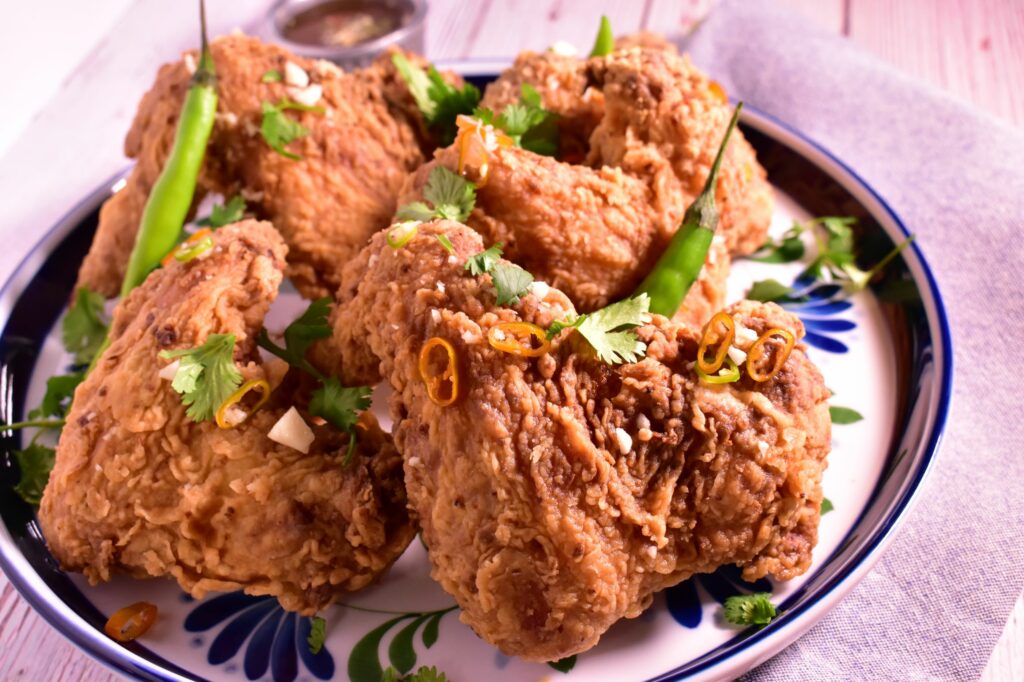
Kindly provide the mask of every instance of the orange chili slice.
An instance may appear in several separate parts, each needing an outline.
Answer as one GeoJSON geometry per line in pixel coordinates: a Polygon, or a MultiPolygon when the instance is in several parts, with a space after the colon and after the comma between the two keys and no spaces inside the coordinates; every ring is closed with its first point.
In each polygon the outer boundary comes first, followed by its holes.
{"type": "Polygon", "coordinates": [[[723,311],[713,316],[709,322],[704,327],[697,357],[697,367],[708,376],[717,373],[725,361],[729,348],[735,339],[735,322],[729,314],[723,311]],[[712,334],[717,322],[726,328],[724,338],[719,338],[712,334]],[[715,343],[719,344],[711,362],[707,357],[707,350],[715,343]]]}
{"type": "Polygon", "coordinates": [[[785,364],[795,344],[795,335],[788,330],[780,328],[772,328],[759,337],[749,349],[747,355],[747,372],[751,379],[757,382],[766,382],[775,376],[785,364]],[[770,353],[769,342],[774,336],[781,336],[784,340],[784,345],[780,351],[775,352],[770,372],[766,373],[762,372],[757,368],[766,355],[770,353]]]}
{"type": "Polygon", "coordinates": [[[454,403],[458,396],[459,380],[456,351],[450,342],[439,337],[432,337],[425,342],[420,352],[418,366],[420,375],[426,386],[428,395],[431,401],[444,408],[454,403]],[[437,372],[438,366],[432,358],[433,351],[439,348],[443,350],[445,354],[443,367],[437,372]],[[447,383],[448,391],[444,390],[447,383]]]}
{"type": "Polygon", "coordinates": [[[711,93],[720,103],[725,104],[728,102],[728,97],[723,87],[717,82],[712,79],[709,83],[708,88],[711,93]]]}
{"type": "Polygon", "coordinates": [[[489,344],[495,349],[522,357],[539,357],[550,351],[551,343],[547,338],[545,330],[537,325],[525,322],[506,322],[491,327],[487,336],[489,344]],[[533,344],[536,339],[537,345],[533,344]]]}
{"type": "Polygon", "coordinates": [[[513,140],[504,133],[490,125],[485,124],[480,120],[463,115],[459,115],[455,121],[459,130],[456,141],[459,152],[457,170],[460,175],[464,175],[468,167],[478,167],[479,178],[475,184],[479,187],[485,186],[489,172],[490,153],[500,147],[510,147],[514,145],[513,140]]]}
{"type": "Polygon", "coordinates": [[[104,632],[112,638],[120,642],[128,642],[136,639],[146,633],[153,626],[158,614],[157,606],[147,602],[138,602],[121,609],[116,612],[109,618],[104,627],[104,632]]]}
{"type": "Polygon", "coordinates": [[[161,265],[165,267],[173,260],[178,253],[196,244],[205,238],[212,237],[213,231],[209,228],[204,227],[198,230],[187,238],[168,253],[161,261],[161,265]]]}
{"type": "Polygon", "coordinates": [[[215,420],[218,427],[222,429],[232,429],[242,423],[250,415],[262,407],[269,399],[271,391],[269,383],[263,379],[255,379],[247,382],[242,385],[222,403],[215,413],[215,420]],[[252,409],[245,413],[245,417],[237,421],[229,420],[228,415],[231,408],[242,400],[253,389],[261,390],[261,396],[252,409]]]}

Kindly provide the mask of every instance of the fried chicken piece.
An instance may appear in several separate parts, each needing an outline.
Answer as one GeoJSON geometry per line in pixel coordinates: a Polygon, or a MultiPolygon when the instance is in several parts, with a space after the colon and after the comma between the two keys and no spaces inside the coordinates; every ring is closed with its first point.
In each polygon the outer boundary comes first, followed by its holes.
{"type": "Polygon", "coordinates": [[[236,335],[235,361],[245,380],[275,377],[260,361],[254,339],[282,281],[286,246],[270,224],[245,221],[215,232],[215,250],[205,259],[173,264],[154,273],[114,311],[111,345],[77,392],[57,449],[56,462],[40,506],[39,519],[50,550],[65,569],[84,572],[92,583],[109,580],[118,571],[138,577],[170,576],[197,599],[209,591],[245,590],[249,594],[276,596],[285,609],[313,614],[342,594],[369,585],[403,552],[415,532],[407,514],[400,455],[373,419],[364,422],[351,466],[344,466],[348,437],[328,426],[314,427],[316,438],[308,455],[275,442],[265,435],[296,400],[287,376],[268,404],[234,429],[224,431],[208,420],[197,424],[187,417],[181,398],[158,373],[168,362],[157,357],[160,351],[200,346],[213,333],[236,335]]]}
{"type": "MultiPolygon", "coordinates": [[[[722,88],[693,66],[688,58],[668,49],[632,48],[585,60],[550,53],[524,53],[497,80],[488,85],[481,105],[498,112],[519,99],[523,82],[531,84],[540,94],[544,107],[562,117],[560,132],[568,134],[568,148],[560,148],[559,159],[597,169],[607,166],[639,180],[650,190],[655,207],[665,214],[666,222],[636,226],[651,233],[659,250],[675,230],[684,211],[702,189],[732,113],[722,88]]],[[[764,242],[772,213],[772,193],[765,174],[749,144],[737,130],[730,139],[715,196],[721,211],[720,228],[731,255],[752,253],[764,242]]]]}
{"type": "MultiPolygon", "coordinates": [[[[683,200],[678,194],[660,195],[658,188],[608,166],[597,169],[565,163],[518,148],[498,148],[489,155],[487,180],[477,187],[475,208],[465,223],[481,234],[487,244],[502,242],[506,256],[532,273],[537,278],[563,291],[581,312],[590,312],[629,295],[652,269],[674,233],[683,213],[676,202],[683,200]]],[[[682,303],[675,319],[699,325],[723,305],[730,262],[723,238],[717,238],[713,244],[699,278],[682,303]]],[[[459,143],[438,151],[434,160],[417,171],[404,191],[400,205],[419,199],[432,170],[439,165],[454,171],[458,168],[459,143]]]]}
{"type": "MultiPolygon", "coordinates": [[[[372,233],[386,226],[396,207],[397,194],[406,175],[422,163],[433,144],[424,132],[424,122],[386,54],[368,68],[346,73],[331,63],[300,58],[280,47],[241,35],[216,39],[210,46],[218,77],[218,112],[198,187],[196,203],[209,191],[230,197],[241,193],[256,216],[272,220],[289,245],[288,274],[303,295],[312,298],[333,293],[340,282],[339,266],[355,255],[372,233]],[[289,62],[301,68],[309,78],[309,87],[322,87],[321,112],[287,111],[286,116],[307,127],[309,134],[286,147],[303,158],[296,161],[271,150],[261,134],[262,104],[300,97],[288,82],[262,82],[263,75],[272,70],[287,74],[289,62]]],[[[111,297],[117,295],[147,197],[169,154],[196,57],[194,50],[179,61],[162,66],[152,87],[143,98],[125,142],[125,154],[137,160],[125,187],[103,205],[95,241],[80,271],[78,284],[111,297]]]]}
{"type": "Polygon", "coordinates": [[[641,30],[628,34],[617,37],[615,41],[615,50],[625,50],[635,48],[654,49],[667,51],[678,55],[678,47],[673,43],[664,35],[659,33],[641,30]]]}
{"type": "MultiPolygon", "coordinates": [[[[728,385],[701,384],[692,368],[699,342],[696,331],[658,316],[637,330],[648,349],[640,362],[612,367],[593,360],[575,333],[563,331],[547,354],[533,360],[501,352],[488,345],[487,331],[501,321],[525,321],[544,327],[572,312],[570,300],[553,288],[542,299],[530,292],[513,308],[497,307],[490,277],[471,277],[460,264],[484,245],[477,234],[453,222],[422,225],[417,236],[401,249],[389,249],[377,234],[359,257],[368,267],[362,279],[344,282],[333,318],[335,343],[340,349],[365,338],[393,389],[394,441],[404,457],[409,502],[419,517],[435,577],[462,607],[462,620],[505,653],[536,661],[554,660],[589,649],[617,619],[640,615],[656,593],[693,575],[736,563],[748,580],[770,575],[784,581],[807,571],[816,539],[822,495],[820,481],[830,443],[830,421],[823,378],[799,342],[776,377],[759,385],[747,377],[728,385]],[[430,401],[418,365],[424,342],[434,336],[447,340],[455,348],[459,378],[457,402],[445,408],[430,401]],[[434,236],[448,236],[457,254],[454,265],[434,236]]],[[[778,326],[803,335],[800,320],[773,304],[743,302],[727,308],[736,322],[759,334],[778,326]]]]}

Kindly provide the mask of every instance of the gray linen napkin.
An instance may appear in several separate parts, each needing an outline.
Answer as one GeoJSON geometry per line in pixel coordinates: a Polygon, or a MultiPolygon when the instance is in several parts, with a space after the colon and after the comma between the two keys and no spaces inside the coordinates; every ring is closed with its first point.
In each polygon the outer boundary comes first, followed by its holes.
{"type": "Polygon", "coordinates": [[[828,35],[790,12],[766,3],[729,0],[722,2],[684,44],[696,64],[717,79],[730,94],[794,126],[844,160],[871,184],[905,221],[934,270],[950,315],[955,353],[954,398],[940,457],[916,504],[887,552],[863,582],[802,639],[748,675],[752,680],[863,680],[978,679],[1024,584],[1024,466],[1021,394],[1024,348],[1024,246],[1024,133],[893,71],[843,39],[828,35]]]}

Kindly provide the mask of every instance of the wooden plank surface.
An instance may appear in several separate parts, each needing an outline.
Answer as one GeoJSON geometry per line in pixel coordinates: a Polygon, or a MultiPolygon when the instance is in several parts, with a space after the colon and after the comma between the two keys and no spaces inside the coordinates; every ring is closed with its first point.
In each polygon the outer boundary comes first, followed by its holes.
{"type": "MultiPolygon", "coordinates": [[[[19,186],[19,200],[8,204],[4,221],[35,235],[40,225],[51,224],[72,202],[126,163],[120,156],[120,143],[139,95],[148,86],[157,65],[191,44],[190,23],[168,18],[180,10],[164,0],[132,0],[132,5],[46,106],[0,165],[0,186],[19,186]],[[41,157],[53,162],[49,177],[36,180],[17,175],[16,169],[41,157]],[[82,129],[89,129],[89,145],[84,148],[79,135],[82,129]],[[62,188],[54,190],[52,176],[63,177],[62,188]]],[[[846,36],[908,74],[1016,124],[1024,122],[1024,2],[974,0],[778,0],[827,30],[846,36]]],[[[455,0],[432,0],[427,42],[431,58],[507,56],[522,48],[543,49],[556,40],[567,40],[583,50],[589,47],[599,15],[609,14],[617,31],[644,29],[678,34],[688,32],[714,4],[714,0],[480,0],[472,3],[455,0]]],[[[0,575],[0,680],[110,680],[118,678],[77,650],[53,630],[20,598],[4,577],[0,575]]],[[[1024,680],[1024,598],[1016,606],[982,679],[986,681],[1024,680]]],[[[244,23],[270,0],[233,0],[232,4],[218,3],[219,32],[244,23]]],[[[0,272],[7,273],[35,237],[0,252],[0,272]]]]}

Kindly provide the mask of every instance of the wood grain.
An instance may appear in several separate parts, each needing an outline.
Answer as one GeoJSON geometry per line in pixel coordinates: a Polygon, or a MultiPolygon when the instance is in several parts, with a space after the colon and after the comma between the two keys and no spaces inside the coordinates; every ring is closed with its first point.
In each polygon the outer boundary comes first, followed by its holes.
{"type": "MultiPolygon", "coordinates": [[[[134,0],[130,9],[43,109],[0,167],[0,186],[19,186],[19,201],[7,204],[5,219],[23,234],[35,234],[104,178],[124,166],[119,147],[139,95],[149,85],[156,66],[192,44],[190,22],[170,17],[167,0],[134,0]],[[50,164],[46,177],[26,178],[15,169],[29,167],[40,157],[50,164]],[[89,130],[90,142],[84,150],[79,138],[82,130],[89,130]],[[54,189],[53,176],[62,177],[62,187],[54,189]]],[[[899,69],[1011,122],[1024,123],[1024,3],[990,0],[778,0],[830,32],[845,35],[899,69]]],[[[432,0],[426,45],[431,58],[506,57],[523,48],[543,49],[557,40],[567,40],[583,51],[589,48],[601,13],[609,15],[618,33],[641,28],[673,34],[685,34],[715,5],[714,0],[480,0],[476,2],[432,0]]],[[[72,646],[41,619],[0,574],[0,680],[78,680],[94,682],[119,679],[72,646]]],[[[983,676],[983,681],[1024,680],[1024,601],[1020,599],[983,676]]],[[[260,12],[271,0],[235,0],[216,5],[217,31],[225,31],[260,12]]],[[[0,272],[7,272],[30,244],[14,243],[0,252],[0,272]]]]}

